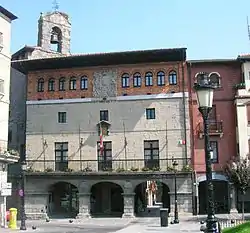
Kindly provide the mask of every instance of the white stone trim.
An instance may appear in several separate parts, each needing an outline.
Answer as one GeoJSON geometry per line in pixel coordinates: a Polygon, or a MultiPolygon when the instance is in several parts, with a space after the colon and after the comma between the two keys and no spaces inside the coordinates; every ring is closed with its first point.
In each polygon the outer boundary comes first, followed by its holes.
{"type": "MultiPolygon", "coordinates": [[[[224,175],[213,172],[212,174],[212,178],[213,180],[228,181],[227,177],[224,175]]],[[[205,181],[206,181],[206,175],[202,175],[198,177],[197,178],[197,183],[199,183],[205,181]]]]}
{"type": "MultiPolygon", "coordinates": [[[[181,98],[183,97],[183,93],[181,92],[177,92],[179,93],[168,93],[152,95],[141,95],[125,96],[111,97],[107,97],[106,101],[128,101],[145,100],[164,99],[168,99],[181,98]]],[[[76,98],[72,99],[59,99],[47,100],[43,100],[37,101],[39,100],[26,101],[26,104],[29,105],[33,105],[52,104],[59,104],[78,103],[83,103],[105,101],[103,100],[101,99],[103,98],[76,98]]],[[[189,97],[188,92],[184,92],[185,99],[189,97]]]]}

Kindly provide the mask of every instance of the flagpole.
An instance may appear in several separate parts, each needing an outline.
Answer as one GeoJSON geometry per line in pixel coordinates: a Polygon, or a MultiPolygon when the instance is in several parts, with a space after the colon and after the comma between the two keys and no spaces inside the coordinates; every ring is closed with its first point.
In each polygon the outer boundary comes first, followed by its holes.
{"type": "Polygon", "coordinates": [[[127,142],[125,128],[125,124],[123,120],[123,127],[124,141],[124,148],[125,162],[125,168],[127,171],[127,142]]]}

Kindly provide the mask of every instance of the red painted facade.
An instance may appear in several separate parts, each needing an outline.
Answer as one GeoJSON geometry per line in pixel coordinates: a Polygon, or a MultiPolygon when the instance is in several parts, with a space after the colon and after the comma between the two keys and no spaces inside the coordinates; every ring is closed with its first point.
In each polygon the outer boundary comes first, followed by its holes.
{"type": "Polygon", "coordinates": [[[221,171],[228,160],[237,155],[236,128],[236,108],[234,102],[235,93],[236,93],[235,85],[241,82],[241,67],[239,62],[235,61],[215,61],[207,61],[189,62],[188,65],[189,78],[191,82],[189,87],[190,99],[190,113],[191,131],[191,146],[193,165],[197,173],[205,173],[205,167],[204,140],[202,133],[203,119],[198,109],[198,105],[193,87],[195,80],[195,75],[200,72],[217,72],[220,76],[220,87],[214,91],[214,98],[213,102],[214,108],[210,115],[211,121],[215,122],[210,131],[210,140],[216,144],[217,144],[217,160],[213,164],[213,171],[221,171]]]}

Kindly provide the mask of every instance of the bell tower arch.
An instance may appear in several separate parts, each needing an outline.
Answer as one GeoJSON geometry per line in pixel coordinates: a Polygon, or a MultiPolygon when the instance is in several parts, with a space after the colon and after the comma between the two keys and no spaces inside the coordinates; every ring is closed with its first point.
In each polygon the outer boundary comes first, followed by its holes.
{"type": "Polygon", "coordinates": [[[62,12],[56,11],[48,13],[44,14],[42,12],[38,21],[38,40],[37,45],[47,51],[52,50],[53,50],[59,53],[65,54],[69,54],[70,52],[70,41],[71,23],[70,23],[68,15],[62,12]]]}

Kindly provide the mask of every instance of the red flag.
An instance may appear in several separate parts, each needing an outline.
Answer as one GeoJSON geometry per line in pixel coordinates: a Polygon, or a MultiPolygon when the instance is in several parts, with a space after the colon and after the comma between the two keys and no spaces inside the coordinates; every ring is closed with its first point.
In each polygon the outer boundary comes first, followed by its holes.
{"type": "Polygon", "coordinates": [[[103,139],[103,133],[102,128],[100,123],[100,155],[104,154],[103,153],[104,148],[103,139]]]}

